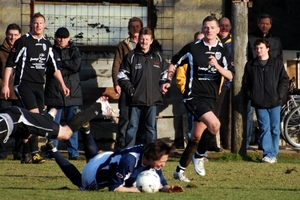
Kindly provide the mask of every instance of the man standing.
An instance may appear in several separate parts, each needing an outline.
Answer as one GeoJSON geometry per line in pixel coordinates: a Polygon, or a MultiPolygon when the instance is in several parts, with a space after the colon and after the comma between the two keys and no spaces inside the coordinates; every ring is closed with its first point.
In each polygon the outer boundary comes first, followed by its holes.
{"type": "Polygon", "coordinates": [[[289,79],[281,59],[272,57],[269,55],[270,45],[269,41],[265,38],[260,38],[254,43],[256,51],[257,57],[247,62],[245,68],[245,72],[243,78],[243,84],[245,88],[246,95],[251,101],[251,106],[255,107],[260,134],[260,140],[263,153],[262,162],[271,163],[277,162],[277,155],[279,150],[280,128],[280,112],[281,106],[288,90],[289,79]]]}
{"type": "MultiPolygon", "coordinates": [[[[9,98],[10,94],[9,81],[14,67],[15,68],[14,85],[14,89],[23,107],[34,113],[39,113],[43,112],[44,106],[44,87],[43,89],[45,71],[46,67],[54,68],[54,76],[59,82],[66,97],[69,95],[69,90],[65,85],[60,70],[58,70],[54,59],[50,41],[43,37],[43,33],[46,26],[45,17],[40,13],[35,13],[31,19],[30,28],[31,28],[30,32],[19,38],[15,43],[8,57],[5,70],[2,92],[5,99],[9,98]]],[[[38,142],[37,137],[33,135],[33,136],[29,138],[30,143],[26,142],[23,146],[23,163],[40,163],[44,161],[38,153],[38,142]]]]}
{"type": "Polygon", "coordinates": [[[216,38],[219,31],[219,22],[214,16],[208,16],[203,21],[202,26],[202,30],[205,39],[190,43],[185,46],[172,58],[166,83],[162,85],[162,93],[165,94],[170,86],[170,83],[175,73],[176,67],[186,63],[188,63],[187,78],[186,88],[184,94],[184,102],[186,109],[194,115],[193,129],[191,134],[191,138],[188,143],[182,155],[179,163],[174,173],[174,178],[187,182],[191,181],[185,176],[184,171],[193,158],[195,171],[200,175],[205,176],[204,161],[205,153],[209,143],[213,136],[215,136],[219,130],[220,126],[219,120],[213,112],[221,80],[221,76],[223,76],[229,80],[233,80],[234,67],[230,65],[231,62],[230,53],[216,38]],[[200,148],[197,149],[198,143],[200,148]],[[201,140],[199,145],[200,138],[201,140]]]}
{"type": "MultiPolygon", "coordinates": [[[[256,56],[256,50],[254,45],[257,39],[260,38],[265,38],[269,40],[270,46],[269,53],[270,57],[279,58],[283,61],[283,55],[281,42],[279,38],[274,36],[273,35],[271,31],[273,21],[271,16],[267,14],[263,14],[261,15],[260,15],[257,21],[257,28],[254,32],[249,34],[248,39],[247,55],[248,61],[254,59],[256,56]]],[[[249,147],[253,131],[252,129],[253,125],[253,121],[254,107],[251,106],[251,102],[249,101],[248,100],[247,111],[247,142],[246,147],[249,147]]]]}
{"type": "MultiPolygon", "coordinates": [[[[1,71],[0,76],[0,85],[2,88],[3,79],[6,63],[9,53],[15,42],[15,41],[21,37],[21,30],[19,26],[17,24],[13,23],[8,25],[5,34],[6,34],[6,38],[4,39],[3,43],[0,47],[0,61],[1,59],[0,66],[1,71]]],[[[13,90],[13,76],[11,76],[9,80],[10,94],[8,99],[6,100],[2,94],[0,94],[0,109],[3,109],[10,106],[21,106],[20,101],[19,103],[18,99],[13,90]]],[[[13,159],[15,160],[19,160],[21,159],[21,155],[22,139],[18,138],[15,138],[15,145],[13,155],[13,159]]],[[[0,154],[0,159],[4,159],[8,156],[6,152],[0,154]]],[[[0,145],[1,149],[5,151],[5,146],[3,143],[3,147],[1,147],[2,143],[0,143],[0,145]]]]}
{"type": "Polygon", "coordinates": [[[156,123],[157,105],[161,105],[163,101],[163,96],[160,90],[160,85],[163,81],[163,79],[167,74],[167,63],[161,56],[159,51],[152,47],[153,39],[153,34],[151,29],[147,28],[142,28],[139,34],[139,42],[136,48],[128,53],[122,63],[118,76],[118,81],[123,90],[130,98],[130,114],[129,123],[127,129],[125,143],[126,147],[130,147],[135,145],[137,132],[139,127],[140,118],[144,116],[145,124],[145,130],[147,143],[154,141],[157,137],[156,128],[156,123]]]}
{"type": "Polygon", "coordinates": [[[118,136],[117,140],[119,148],[121,148],[125,147],[125,139],[126,131],[129,121],[129,115],[128,98],[130,97],[127,97],[125,92],[121,90],[121,88],[119,85],[117,76],[123,59],[127,54],[127,53],[135,48],[138,42],[139,33],[141,29],[142,27],[143,29],[143,23],[141,19],[137,17],[134,17],[129,20],[128,25],[129,37],[124,40],[118,44],[115,54],[112,70],[112,75],[113,83],[115,91],[118,95],[120,95],[118,104],[119,110],[118,132],[118,136]]]}
{"type": "MultiPolygon", "coordinates": [[[[47,109],[56,108],[57,112],[55,120],[59,125],[61,118],[63,113],[65,117],[66,123],[75,115],[76,111],[83,102],[82,98],[82,94],[79,73],[81,65],[81,54],[79,50],[70,40],[70,34],[67,28],[61,27],[56,30],[55,37],[55,43],[53,46],[53,50],[54,56],[62,74],[64,81],[66,85],[70,90],[70,95],[66,97],[62,92],[60,88],[59,82],[53,77],[54,69],[47,69],[46,77],[45,94],[45,105],[47,105],[47,109]]],[[[78,132],[76,131],[69,140],[66,141],[68,156],[70,160],[77,160],[79,155],[78,150],[78,132]]],[[[58,147],[58,139],[53,142],[56,147],[58,147]]]]}

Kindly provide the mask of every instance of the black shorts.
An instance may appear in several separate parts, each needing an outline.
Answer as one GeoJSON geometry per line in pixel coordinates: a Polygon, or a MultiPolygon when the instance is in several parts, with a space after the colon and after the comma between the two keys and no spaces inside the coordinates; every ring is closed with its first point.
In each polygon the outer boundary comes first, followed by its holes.
{"type": "Polygon", "coordinates": [[[38,108],[40,113],[42,113],[44,109],[44,91],[43,84],[35,83],[21,83],[21,84],[15,87],[15,92],[23,106],[28,110],[38,108]]]}
{"type": "Polygon", "coordinates": [[[52,117],[48,114],[44,114],[32,113],[30,111],[23,109],[21,110],[21,114],[22,116],[20,118],[20,113],[18,109],[17,109],[13,107],[7,109],[10,111],[6,112],[11,116],[16,115],[12,118],[14,119],[18,119],[18,122],[14,122],[15,130],[15,136],[22,138],[27,138],[29,134],[32,134],[41,136],[46,137],[50,137],[54,135],[55,136],[51,138],[56,138],[58,134],[59,129],[59,125],[53,121],[52,117]]]}
{"type": "Polygon", "coordinates": [[[185,98],[184,103],[184,104],[188,112],[192,113],[194,117],[194,121],[201,121],[199,120],[202,115],[210,111],[213,111],[216,103],[216,101],[215,99],[207,98],[192,98],[194,99],[186,100],[185,98]]]}

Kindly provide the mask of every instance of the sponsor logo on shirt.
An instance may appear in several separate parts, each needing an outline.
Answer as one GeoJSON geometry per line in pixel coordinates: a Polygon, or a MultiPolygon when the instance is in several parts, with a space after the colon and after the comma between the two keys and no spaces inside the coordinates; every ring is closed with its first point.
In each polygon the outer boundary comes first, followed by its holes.
{"type": "Polygon", "coordinates": [[[141,69],[142,67],[141,63],[138,63],[135,65],[135,69],[141,69]]]}

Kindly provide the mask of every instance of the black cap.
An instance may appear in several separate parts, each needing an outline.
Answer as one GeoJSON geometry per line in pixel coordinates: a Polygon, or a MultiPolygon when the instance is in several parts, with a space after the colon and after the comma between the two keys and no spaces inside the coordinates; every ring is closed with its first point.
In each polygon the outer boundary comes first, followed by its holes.
{"type": "Polygon", "coordinates": [[[68,38],[70,35],[68,29],[64,27],[61,27],[57,29],[55,35],[55,37],[60,38],[68,38]]]}

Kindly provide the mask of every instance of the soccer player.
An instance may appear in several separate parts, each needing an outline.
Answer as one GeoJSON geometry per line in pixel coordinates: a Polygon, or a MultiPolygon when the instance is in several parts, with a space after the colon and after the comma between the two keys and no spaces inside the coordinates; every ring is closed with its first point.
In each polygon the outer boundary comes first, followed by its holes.
{"type": "Polygon", "coordinates": [[[82,175],[78,170],[73,164],[72,164],[54,147],[52,142],[47,143],[42,149],[50,154],[55,160],[59,166],[72,183],[80,188],[80,190],[96,190],[108,187],[109,191],[122,192],[140,192],[135,185],[136,177],[143,171],[151,169],[154,169],[159,176],[161,181],[161,187],[159,191],[172,193],[173,192],[183,192],[183,188],[180,186],[169,186],[162,173],[161,167],[164,167],[168,159],[169,154],[172,147],[162,140],[156,140],[145,145],[137,145],[129,148],[121,149],[115,152],[106,152],[98,154],[98,149],[93,138],[89,132],[82,129],[80,131],[84,145],[86,160],[87,158],[87,163],[83,170],[82,175]]]}
{"type": "Polygon", "coordinates": [[[172,58],[167,79],[161,88],[164,95],[170,86],[171,80],[175,73],[176,67],[188,63],[187,75],[183,101],[187,111],[193,114],[194,118],[193,126],[191,136],[185,149],[182,155],[179,163],[174,173],[174,178],[186,182],[190,182],[190,180],[185,176],[184,171],[193,158],[195,172],[202,176],[205,176],[204,162],[205,152],[212,137],[216,135],[220,127],[220,122],[216,115],[213,112],[222,76],[229,80],[233,80],[234,68],[231,64],[230,53],[216,38],[220,30],[218,20],[212,16],[208,16],[203,20],[202,29],[204,36],[204,38],[195,42],[190,43],[185,46],[172,58]]]}
{"type": "Polygon", "coordinates": [[[50,138],[61,140],[66,140],[70,138],[74,132],[80,129],[84,124],[88,122],[100,113],[107,118],[112,116],[112,110],[108,102],[108,97],[104,97],[102,96],[93,104],[88,108],[81,112],[75,115],[67,124],[63,126],[56,123],[53,120],[56,114],[56,110],[54,108],[45,114],[33,113],[23,108],[17,107],[16,106],[8,107],[0,111],[0,134],[4,134],[6,135],[3,143],[6,143],[10,136],[19,137],[25,139],[29,138],[31,134],[37,135],[50,138]]]}

